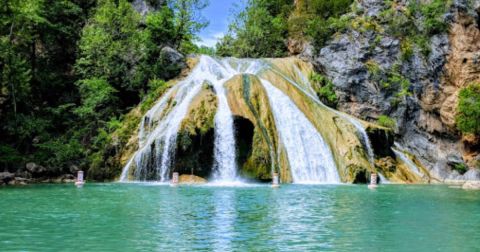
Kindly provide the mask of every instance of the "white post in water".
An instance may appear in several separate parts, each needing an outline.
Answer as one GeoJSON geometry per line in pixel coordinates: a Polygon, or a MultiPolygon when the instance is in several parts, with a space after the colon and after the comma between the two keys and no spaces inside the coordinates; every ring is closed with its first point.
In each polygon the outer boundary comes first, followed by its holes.
{"type": "Polygon", "coordinates": [[[172,176],[171,185],[172,186],[177,186],[179,182],[179,174],[178,172],[174,172],[172,176]]]}
{"type": "Polygon", "coordinates": [[[82,186],[85,184],[84,177],[84,172],[82,171],[78,171],[77,176],[77,178],[75,184],[78,188],[84,187],[82,186]]]}
{"type": "Polygon", "coordinates": [[[279,186],[279,178],[278,173],[273,173],[272,183],[272,187],[274,188],[278,188],[279,186]]]}
{"type": "Polygon", "coordinates": [[[369,189],[373,189],[377,187],[377,173],[373,172],[372,174],[371,172],[370,184],[368,186],[369,189]]]}

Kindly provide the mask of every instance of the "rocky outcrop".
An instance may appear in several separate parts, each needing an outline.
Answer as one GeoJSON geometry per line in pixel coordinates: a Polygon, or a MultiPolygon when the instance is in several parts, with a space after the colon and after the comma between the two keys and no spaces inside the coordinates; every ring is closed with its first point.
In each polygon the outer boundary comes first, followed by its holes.
{"type": "Polygon", "coordinates": [[[166,4],[166,1],[164,0],[134,0],[132,3],[132,5],[136,11],[145,17],[147,14],[160,8],[166,4]]]}
{"type": "Polygon", "coordinates": [[[207,183],[207,180],[201,177],[200,177],[193,175],[188,175],[184,174],[179,176],[179,184],[185,184],[189,185],[196,184],[203,184],[207,183]]]}
{"type": "Polygon", "coordinates": [[[462,185],[462,189],[469,190],[480,190],[480,181],[469,181],[467,182],[462,185]]]}
{"type": "Polygon", "coordinates": [[[165,72],[163,78],[166,79],[170,79],[175,77],[179,75],[181,71],[187,67],[185,56],[176,50],[168,46],[166,46],[161,49],[160,55],[158,60],[163,64],[161,65],[168,67],[167,71],[163,71],[165,72]]]}
{"type": "Polygon", "coordinates": [[[4,185],[9,183],[10,181],[14,180],[15,176],[15,174],[14,173],[4,172],[0,172],[0,185],[4,185]]]}
{"type": "Polygon", "coordinates": [[[40,176],[46,172],[47,170],[46,168],[42,166],[32,162],[26,164],[26,170],[31,174],[35,176],[40,176]]]}
{"type": "MultiPolygon", "coordinates": [[[[464,179],[465,177],[454,170],[454,165],[468,165],[472,170],[478,164],[475,160],[480,152],[480,147],[466,147],[465,141],[455,129],[455,116],[459,89],[473,81],[480,81],[480,35],[478,14],[472,7],[470,1],[456,0],[448,12],[442,17],[450,26],[449,32],[435,35],[429,37],[429,55],[422,54],[418,47],[414,48],[411,57],[405,59],[402,54],[402,41],[386,32],[387,24],[380,22],[382,13],[390,7],[388,1],[374,0],[356,1],[358,12],[349,14],[353,23],[357,20],[375,22],[381,27],[365,29],[350,29],[334,36],[333,40],[315,54],[302,54],[307,58],[335,84],[335,90],[339,98],[338,109],[368,121],[376,121],[380,115],[388,115],[395,119],[397,126],[395,132],[397,141],[420,160],[423,165],[437,178],[441,180],[453,178],[464,179]],[[384,88],[382,81],[378,77],[378,72],[388,74],[395,66],[399,75],[410,83],[405,96],[399,96],[391,90],[384,88]],[[451,162],[451,156],[457,156],[455,163],[451,162]]],[[[406,7],[409,1],[396,1],[397,11],[406,7]]],[[[415,21],[420,27],[423,17],[419,16],[415,21]]],[[[473,5],[478,7],[480,1],[474,1],[473,5]]]]}

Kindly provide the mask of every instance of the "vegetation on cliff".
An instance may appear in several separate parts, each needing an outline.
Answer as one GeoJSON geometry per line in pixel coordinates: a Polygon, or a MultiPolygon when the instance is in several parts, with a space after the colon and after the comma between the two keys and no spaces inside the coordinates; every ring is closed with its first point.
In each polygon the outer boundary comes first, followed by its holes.
{"type": "Polygon", "coordinates": [[[456,120],[457,127],[462,133],[480,135],[480,83],[472,83],[465,88],[461,89],[459,95],[458,112],[456,120]]]}
{"type": "Polygon", "coordinates": [[[354,0],[303,0],[299,1],[287,0],[249,0],[245,8],[236,14],[228,32],[216,46],[217,54],[221,56],[252,57],[277,57],[286,56],[288,52],[287,38],[297,40],[307,40],[312,42],[320,47],[336,32],[342,29],[344,20],[339,16],[349,10],[349,6],[354,0]]]}

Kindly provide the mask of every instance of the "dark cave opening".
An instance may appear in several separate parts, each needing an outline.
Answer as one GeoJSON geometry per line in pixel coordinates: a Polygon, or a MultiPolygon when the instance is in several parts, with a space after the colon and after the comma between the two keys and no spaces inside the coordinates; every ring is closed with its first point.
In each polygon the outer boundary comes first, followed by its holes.
{"type": "Polygon", "coordinates": [[[178,136],[177,141],[177,146],[175,156],[174,167],[170,173],[177,172],[180,174],[192,174],[204,178],[209,178],[212,174],[212,170],[214,159],[214,129],[210,128],[208,131],[202,134],[200,132],[196,132],[196,134],[189,134],[185,132],[181,132],[178,136]]]}
{"type": "Polygon", "coordinates": [[[236,148],[236,159],[238,167],[240,168],[247,162],[248,158],[251,154],[253,147],[254,124],[248,119],[239,116],[235,116],[234,119],[235,138],[236,148]]]}

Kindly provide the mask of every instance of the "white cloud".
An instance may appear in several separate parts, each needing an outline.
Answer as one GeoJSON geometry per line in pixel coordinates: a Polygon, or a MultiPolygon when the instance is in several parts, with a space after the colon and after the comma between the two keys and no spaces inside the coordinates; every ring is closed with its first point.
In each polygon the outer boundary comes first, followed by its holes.
{"type": "Polygon", "coordinates": [[[222,32],[217,32],[212,34],[208,34],[205,36],[200,36],[200,41],[198,41],[195,43],[199,46],[215,47],[215,46],[219,39],[221,39],[224,35],[224,33],[222,32]]]}

